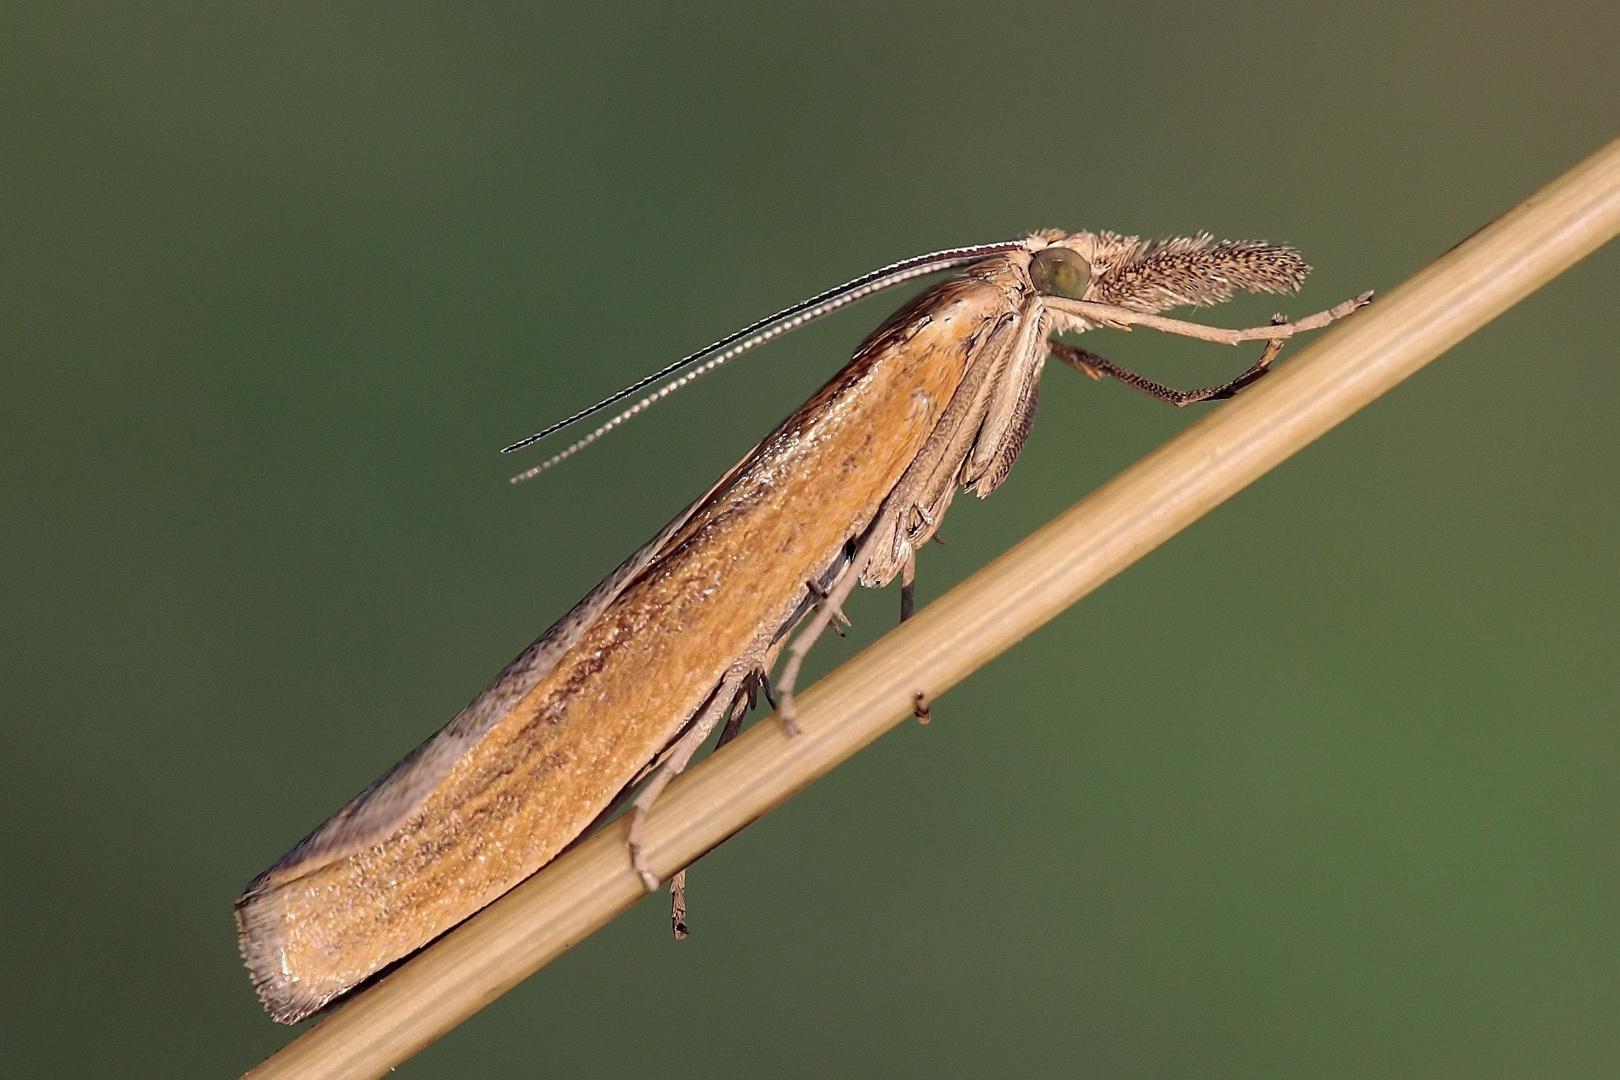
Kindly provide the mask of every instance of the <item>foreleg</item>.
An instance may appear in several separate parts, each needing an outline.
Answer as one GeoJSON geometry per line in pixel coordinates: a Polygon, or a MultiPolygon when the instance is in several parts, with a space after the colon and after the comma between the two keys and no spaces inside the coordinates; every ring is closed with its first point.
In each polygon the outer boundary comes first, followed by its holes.
{"type": "Polygon", "coordinates": [[[1110,328],[1126,330],[1135,325],[1214,343],[1232,345],[1253,340],[1283,340],[1300,333],[1322,328],[1370,303],[1374,294],[1367,292],[1324,311],[1293,321],[1272,322],[1269,326],[1240,329],[1228,329],[1144,313],[1118,306],[1049,296],[1042,297],[1042,303],[1050,309],[1110,328]]]}

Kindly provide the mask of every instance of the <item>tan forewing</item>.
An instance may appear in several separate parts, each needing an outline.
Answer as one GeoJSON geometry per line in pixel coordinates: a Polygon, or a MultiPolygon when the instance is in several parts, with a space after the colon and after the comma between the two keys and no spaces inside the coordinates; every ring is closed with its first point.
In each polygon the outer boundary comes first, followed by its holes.
{"type": "Polygon", "coordinates": [[[978,329],[1001,318],[1010,303],[1005,289],[971,276],[943,284],[900,312],[866,343],[851,364],[757,447],[721,484],[644,548],[513,665],[442,733],[251,888],[238,905],[244,952],[261,994],[278,1018],[295,1019],[429,940],[510,889],[565,847],[670,740],[742,655],[791,617],[805,594],[805,580],[818,577],[866,525],[927,440],[961,382],[978,329]]]}

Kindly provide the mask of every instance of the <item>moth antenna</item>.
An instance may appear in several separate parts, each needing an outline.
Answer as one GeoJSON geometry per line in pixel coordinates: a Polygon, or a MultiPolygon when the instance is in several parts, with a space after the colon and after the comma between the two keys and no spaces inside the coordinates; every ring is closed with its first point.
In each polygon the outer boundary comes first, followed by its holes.
{"type": "Polygon", "coordinates": [[[678,377],[626,409],[620,412],[585,436],[575,441],[540,464],[511,477],[509,482],[515,484],[534,477],[572,456],[622,423],[648,408],[653,404],[722,364],[742,350],[735,349],[712,358],[699,367],[678,377]]]}
{"type": "MultiPolygon", "coordinates": [[[[502,449],[503,454],[521,449],[619,402],[694,363],[709,360],[693,377],[765,342],[857,300],[918,277],[966,266],[996,254],[1020,249],[1025,245],[1021,239],[950,249],[914,257],[878,269],[802,301],[743,328],[631,384],[592,405],[502,449]]],[[[607,431],[691,380],[685,378],[675,380],[617,416],[540,466],[512,478],[514,482],[536,475],[594,441],[607,431]]]]}

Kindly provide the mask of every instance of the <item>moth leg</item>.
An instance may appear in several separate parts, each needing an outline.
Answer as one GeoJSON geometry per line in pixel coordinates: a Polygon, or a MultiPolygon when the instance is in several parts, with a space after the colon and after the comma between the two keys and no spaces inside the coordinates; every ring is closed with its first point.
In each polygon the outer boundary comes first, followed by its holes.
{"type": "Polygon", "coordinates": [[[1148,314],[1113,305],[1048,296],[1042,296],[1042,304],[1066,315],[1077,316],[1094,324],[1125,330],[1135,325],[1219,344],[1233,345],[1252,340],[1280,340],[1305,332],[1322,328],[1350,314],[1371,302],[1374,293],[1366,292],[1331,308],[1294,321],[1275,322],[1265,327],[1230,329],[1148,314]]]}
{"type": "Polygon", "coordinates": [[[915,551],[908,551],[902,569],[900,600],[900,621],[904,622],[913,615],[915,607],[915,551]]]}
{"type": "Polygon", "coordinates": [[[1068,343],[1053,340],[1048,343],[1052,355],[1094,379],[1110,376],[1179,408],[1197,402],[1229,398],[1265,375],[1285,343],[1281,340],[1269,341],[1255,364],[1231,380],[1220,385],[1185,391],[1174,389],[1117,365],[1095,354],[1068,343]]]}
{"type": "Polygon", "coordinates": [[[722,717],[731,709],[748,670],[734,668],[725,678],[698,718],[676,744],[666,760],[633,803],[628,839],[632,865],[650,893],[659,887],[659,880],[647,864],[641,846],[641,833],[648,810],[671,781],[682,771],[722,717]]]}
{"type": "Polygon", "coordinates": [[[682,940],[689,936],[689,929],[686,923],[687,908],[685,895],[687,870],[683,868],[674,875],[670,883],[671,899],[671,925],[673,937],[677,940],[682,940]]]}
{"type": "MultiPolygon", "coordinates": [[[[730,716],[722,730],[714,749],[717,751],[739,735],[743,718],[755,702],[755,693],[764,673],[757,672],[737,695],[730,716]]],[[[673,935],[678,941],[690,935],[685,920],[687,909],[685,891],[688,868],[684,868],[675,874],[671,881],[671,924],[673,935]]]]}
{"type": "Polygon", "coordinates": [[[746,715],[757,703],[761,691],[774,710],[775,704],[771,696],[768,679],[763,669],[756,667],[745,678],[737,694],[731,713],[715,745],[716,752],[740,734],[742,723],[746,715]]]}
{"type": "MultiPolygon", "coordinates": [[[[908,620],[914,612],[915,551],[909,551],[902,567],[901,606],[900,618],[902,622],[908,620]]],[[[919,690],[914,693],[914,715],[920,724],[928,724],[931,718],[929,705],[925,693],[919,690]]]]}
{"type": "Polygon", "coordinates": [[[839,604],[830,602],[830,592],[811,578],[804,583],[810,596],[814,597],[816,604],[831,615],[830,628],[840,636],[844,636],[838,625],[840,621],[846,626],[851,625],[850,621],[841,609],[839,604]]]}
{"type": "Polygon", "coordinates": [[[842,615],[842,605],[854,588],[875,550],[879,535],[885,531],[880,521],[874,521],[857,551],[817,607],[804,631],[790,643],[786,650],[787,658],[775,688],[779,697],[778,716],[788,735],[793,736],[799,734],[793,697],[796,680],[805,657],[826,628],[842,615]]]}

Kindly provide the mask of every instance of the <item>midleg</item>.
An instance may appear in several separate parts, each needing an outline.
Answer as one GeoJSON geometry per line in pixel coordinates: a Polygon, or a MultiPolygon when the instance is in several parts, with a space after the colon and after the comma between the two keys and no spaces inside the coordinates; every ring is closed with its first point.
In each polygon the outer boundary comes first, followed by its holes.
{"type": "Polygon", "coordinates": [[[914,612],[915,606],[915,551],[908,551],[902,570],[900,605],[900,618],[902,622],[908,620],[914,612]]]}
{"type": "Polygon", "coordinates": [[[870,524],[865,538],[838,578],[819,602],[805,630],[789,644],[782,672],[775,685],[778,698],[778,717],[789,735],[798,735],[793,696],[796,679],[805,657],[827,627],[837,620],[848,622],[841,609],[869,561],[886,523],[882,514],[870,524]]]}

